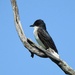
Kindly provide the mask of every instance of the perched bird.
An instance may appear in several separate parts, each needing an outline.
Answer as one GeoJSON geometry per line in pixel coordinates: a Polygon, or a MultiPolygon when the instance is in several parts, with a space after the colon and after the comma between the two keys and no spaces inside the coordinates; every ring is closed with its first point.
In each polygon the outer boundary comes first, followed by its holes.
{"type": "Polygon", "coordinates": [[[54,42],[49,34],[46,29],[46,25],[43,20],[39,19],[35,21],[33,25],[30,25],[30,27],[34,27],[34,31],[33,31],[35,38],[39,45],[43,47],[43,48],[47,50],[48,48],[52,48],[57,54],[58,52],[58,51],[54,43],[54,42]]]}

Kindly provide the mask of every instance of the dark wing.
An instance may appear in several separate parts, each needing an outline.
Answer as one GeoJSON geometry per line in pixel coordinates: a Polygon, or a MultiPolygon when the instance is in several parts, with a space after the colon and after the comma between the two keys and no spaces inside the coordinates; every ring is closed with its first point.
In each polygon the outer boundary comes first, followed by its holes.
{"type": "Polygon", "coordinates": [[[54,50],[56,50],[54,51],[58,53],[57,49],[54,43],[54,42],[48,33],[48,32],[41,28],[38,29],[38,34],[39,38],[43,43],[47,50],[49,47],[52,48],[54,50]]]}

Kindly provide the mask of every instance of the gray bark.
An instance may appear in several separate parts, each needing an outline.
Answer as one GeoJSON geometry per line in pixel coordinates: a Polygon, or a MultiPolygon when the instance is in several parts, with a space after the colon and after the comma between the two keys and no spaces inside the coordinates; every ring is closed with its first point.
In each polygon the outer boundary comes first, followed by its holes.
{"type": "Polygon", "coordinates": [[[16,29],[20,39],[22,42],[24,46],[25,47],[31,52],[34,54],[38,55],[39,57],[48,58],[50,59],[61,68],[61,71],[62,69],[64,73],[70,75],[75,75],[75,70],[72,69],[66,62],[62,60],[58,54],[53,50],[50,48],[47,50],[45,50],[41,47],[37,45],[32,41],[25,36],[22,26],[20,20],[19,13],[17,5],[16,0],[11,0],[12,8],[13,8],[14,18],[16,29]]]}

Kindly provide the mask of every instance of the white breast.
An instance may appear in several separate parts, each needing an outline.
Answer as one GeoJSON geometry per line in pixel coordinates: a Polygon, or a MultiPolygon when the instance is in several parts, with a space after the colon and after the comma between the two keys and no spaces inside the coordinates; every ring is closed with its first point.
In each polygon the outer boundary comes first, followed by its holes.
{"type": "Polygon", "coordinates": [[[40,40],[37,34],[38,27],[35,26],[34,28],[34,32],[33,33],[35,38],[39,45],[43,47],[44,49],[45,47],[41,41],[40,40]]]}

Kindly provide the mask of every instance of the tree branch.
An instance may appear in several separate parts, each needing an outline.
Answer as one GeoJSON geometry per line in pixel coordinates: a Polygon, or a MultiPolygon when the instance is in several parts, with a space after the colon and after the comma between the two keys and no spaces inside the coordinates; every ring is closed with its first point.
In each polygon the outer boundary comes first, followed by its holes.
{"type": "Polygon", "coordinates": [[[61,68],[65,73],[66,74],[71,75],[75,75],[75,71],[64,61],[61,59],[60,58],[58,54],[52,49],[50,48],[47,50],[45,50],[41,47],[37,45],[25,36],[22,26],[20,20],[19,13],[17,5],[16,0],[11,0],[12,8],[13,8],[14,18],[16,29],[18,33],[19,37],[22,42],[24,46],[25,47],[31,52],[34,54],[35,54],[41,57],[48,58],[49,58],[61,68]]]}

